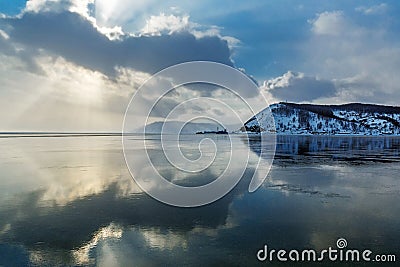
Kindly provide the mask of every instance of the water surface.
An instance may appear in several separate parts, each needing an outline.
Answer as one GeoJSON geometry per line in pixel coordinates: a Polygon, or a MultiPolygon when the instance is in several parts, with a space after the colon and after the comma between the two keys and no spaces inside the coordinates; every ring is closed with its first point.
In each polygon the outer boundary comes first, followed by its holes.
{"type": "MultiPolygon", "coordinates": [[[[254,170],[250,165],[243,178],[233,191],[215,203],[199,208],[178,208],[165,205],[144,194],[131,178],[124,161],[120,136],[50,136],[15,138],[0,138],[0,265],[9,266],[42,265],[159,266],[163,265],[178,266],[241,266],[258,264],[255,253],[266,244],[273,248],[300,249],[306,248],[323,249],[333,245],[340,236],[346,238],[351,247],[372,250],[377,253],[399,253],[400,249],[400,162],[400,137],[336,137],[278,136],[275,161],[268,178],[256,193],[248,193],[247,188],[254,170]]],[[[190,177],[180,175],[168,165],[163,157],[157,136],[151,136],[147,141],[151,147],[151,156],[159,168],[175,183],[188,186],[211,182],[214,175],[222,171],[227,159],[223,152],[210,170],[190,177]]],[[[253,157],[259,156],[262,147],[256,136],[248,144],[238,135],[232,139],[243,148],[250,148],[253,157]]],[[[186,137],[182,142],[184,150],[195,158],[198,151],[195,138],[186,137]]],[[[215,137],[219,149],[229,151],[229,142],[225,137],[215,137]]],[[[138,138],[132,137],[132,142],[143,142],[138,138]]]]}

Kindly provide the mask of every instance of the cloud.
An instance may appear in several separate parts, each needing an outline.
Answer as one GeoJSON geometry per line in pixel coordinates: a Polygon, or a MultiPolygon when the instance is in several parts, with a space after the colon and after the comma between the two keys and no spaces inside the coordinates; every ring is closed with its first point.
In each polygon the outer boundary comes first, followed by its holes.
{"type": "Polygon", "coordinates": [[[134,35],[157,36],[168,34],[173,34],[179,32],[187,32],[193,35],[197,38],[210,37],[217,37],[227,42],[230,49],[238,47],[241,43],[240,40],[232,36],[226,36],[221,33],[223,28],[213,25],[204,25],[191,21],[189,15],[190,11],[196,13],[205,8],[208,12],[211,4],[215,5],[215,2],[209,3],[203,1],[198,3],[186,2],[171,0],[156,3],[154,0],[137,1],[121,0],[110,1],[106,0],[97,0],[95,10],[96,24],[102,27],[115,27],[115,25],[122,25],[122,28],[134,35]]]}
{"type": "Polygon", "coordinates": [[[381,3],[381,4],[368,7],[364,6],[357,7],[355,10],[362,13],[366,15],[380,15],[385,14],[388,8],[388,5],[385,3],[381,3]]]}
{"type": "Polygon", "coordinates": [[[400,67],[400,42],[394,36],[393,30],[389,27],[391,18],[381,17],[378,23],[366,26],[364,19],[355,17],[351,18],[343,11],[335,11],[318,14],[311,21],[310,38],[303,46],[302,50],[306,59],[299,67],[303,71],[333,82],[337,92],[333,97],[324,98],[324,102],[341,102],[360,101],[373,103],[398,105],[399,93],[397,84],[400,84],[400,78],[397,71],[400,67]]]}
{"type": "Polygon", "coordinates": [[[312,29],[313,33],[320,35],[337,35],[344,31],[345,30],[346,22],[343,15],[343,12],[339,11],[334,11],[332,12],[325,12],[318,14],[316,18],[313,20],[308,21],[312,24],[312,29]]]}
{"type": "Polygon", "coordinates": [[[173,15],[175,14],[166,15],[165,13],[161,13],[156,16],[152,15],[149,19],[146,20],[146,25],[140,30],[139,35],[152,36],[159,36],[167,34],[171,35],[171,34],[183,32],[187,32],[193,35],[198,39],[206,37],[217,37],[227,42],[228,46],[231,48],[238,47],[241,41],[231,36],[223,36],[221,33],[222,28],[215,26],[206,26],[195,23],[191,21],[189,15],[173,15]]]}
{"type": "MultiPolygon", "coordinates": [[[[6,109],[14,110],[13,114],[4,113],[2,117],[2,130],[75,131],[101,130],[106,131],[120,131],[125,108],[134,91],[151,75],[166,67],[187,61],[202,60],[218,62],[232,66],[231,53],[228,43],[220,34],[220,29],[215,26],[214,31],[207,32],[208,28],[189,21],[189,15],[168,15],[152,16],[147,22],[147,31],[137,34],[124,33],[121,27],[108,28],[98,27],[87,5],[93,2],[89,0],[81,5],[76,0],[31,0],[20,16],[0,18],[0,59],[3,66],[0,70],[0,103],[6,109]]],[[[172,97],[170,102],[163,103],[169,106],[179,104],[172,97]]],[[[194,89],[191,94],[203,93],[204,89],[194,89]]]]}
{"type": "Polygon", "coordinates": [[[95,0],[29,0],[26,2],[26,6],[23,12],[31,12],[35,13],[44,12],[59,12],[68,11],[77,13],[85,17],[88,17],[90,12],[89,10],[89,6],[94,4],[95,0]]]}
{"type": "Polygon", "coordinates": [[[146,21],[146,25],[140,32],[145,35],[155,36],[153,35],[171,34],[182,31],[186,30],[190,27],[189,22],[189,16],[187,15],[181,17],[173,15],[166,15],[162,13],[158,16],[152,16],[146,21]]]}
{"type": "Polygon", "coordinates": [[[282,76],[272,79],[265,81],[261,89],[269,93],[278,100],[283,100],[299,102],[310,101],[325,97],[334,96],[336,92],[335,84],[331,81],[326,80],[322,80],[316,77],[305,76],[304,73],[298,73],[290,71],[282,76]]]}
{"type": "Polygon", "coordinates": [[[143,0],[139,1],[123,0],[117,0],[113,1],[105,0],[95,0],[95,16],[97,21],[99,25],[112,27],[118,25],[126,25],[128,21],[132,21],[133,20],[135,24],[139,24],[144,22],[148,16],[149,9],[153,6],[157,6],[160,4],[154,4],[157,2],[154,0],[143,0]]]}
{"type": "Polygon", "coordinates": [[[8,40],[9,39],[9,35],[5,32],[2,30],[0,30],[0,37],[4,40],[8,40]]]}
{"type": "MultiPolygon", "coordinates": [[[[4,111],[0,113],[1,127],[0,131],[16,130],[21,131],[82,131],[101,130],[115,131],[121,128],[123,114],[130,96],[142,79],[141,73],[134,73],[130,71],[129,78],[130,84],[118,83],[113,82],[104,75],[99,72],[89,70],[66,61],[62,57],[55,58],[47,56],[36,58],[36,62],[42,73],[26,72],[25,63],[14,56],[0,55],[2,66],[0,70],[0,105],[4,111]],[[11,109],[13,112],[4,112],[11,109]],[[132,82],[136,80],[136,85],[132,82]]],[[[122,79],[126,76],[121,73],[117,77],[122,79]]]]}
{"type": "Polygon", "coordinates": [[[193,35],[199,39],[206,37],[217,37],[227,42],[230,48],[238,47],[240,43],[240,40],[231,36],[223,36],[221,33],[222,28],[217,26],[209,26],[201,25],[197,23],[190,21],[190,16],[186,14],[182,15],[177,15],[173,14],[167,15],[165,13],[161,13],[157,16],[153,15],[150,18],[146,20],[146,25],[139,31],[139,35],[152,36],[159,36],[167,34],[171,35],[172,34],[182,32],[187,32],[193,35]]]}
{"type": "Polygon", "coordinates": [[[115,76],[115,68],[119,66],[126,67],[149,73],[154,73],[166,67],[183,62],[197,60],[207,60],[233,65],[230,59],[230,52],[227,42],[215,36],[206,36],[202,38],[198,38],[187,32],[182,32],[158,36],[142,36],[138,37],[128,36],[119,41],[110,40],[96,29],[91,22],[78,14],[69,12],[55,13],[46,12],[44,13],[26,13],[20,18],[11,18],[1,19],[0,23],[11,29],[7,33],[10,37],[10,41],[31,49],[44,50],[55,55],[60,56],[76,64],[92,70],[99,71],[109,76],[115,76]]]}
{"type": "Polygon", "coordinates": [[[55,12],[59,12],[64,10],[68,10],[71,6],[72,5],[71,1],[65,0],[60,0],[62,1],[56,0],[29,0],[26,2],[26,6],[24,10],[26,12],[32,12],[36,13],[41,12],[48,12],[50,11],[55,12]]]}
{"type": "Polygon", "coordinates": [[[96,16],[99,25],[104,26],[112,27],[116,25],[123,25],[127,31],[133,32],[144,27],[146,19],[153,15],[156,15],[161,13],[177,15],[182,15],[182,13],[188,13],[196,17],[207,18],[219,18],[233,14],[237,14],[240,12],[252,11],[263,6],[264,5],[257,0],[242,2],[237,2],[231,5],[227,5],[226,3],[212,0],[194,1],[164,0],[165,1],[147,0],[136,1],[128,0],[115,0],[111,1],[107,0],[96,0],[95,4],[96,16]]]}

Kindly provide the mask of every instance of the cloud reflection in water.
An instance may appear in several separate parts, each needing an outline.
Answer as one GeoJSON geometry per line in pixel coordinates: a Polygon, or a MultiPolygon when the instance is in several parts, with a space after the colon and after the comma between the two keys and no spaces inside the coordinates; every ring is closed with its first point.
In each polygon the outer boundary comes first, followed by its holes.
{"type": "MultiPolygon", "coordinates": [[[[315,139],[308,137],[281,137],[278,141],[278,155],[267,181],[259,191],[249,194],[247,188],[253,171],[250,167],[236,188],[226,196],[212,205],[194,209],[186,209],[170,207],[156,201],[141,192],[132,181],[125,167],[118,137],[0,140],[3,153],[1,160],[2,179],[0,213],[0,255],[13,255],[0,260],[0,264],[26,265],[26,263],[58,265],[91,264],[113,266],[133,264],[139,265],[180,264],[254,264],[254,252],[265,243],[277,247],[307,247],[322,248],[333,244],[338,236],[346,236],[353,246],[366,246],[387,252],[396,252],[400,247],[398,232],[400,223],[399,213],[400,187],[398,180],[399,166],[396,160],[400,140],[392,138],[354,138],[342,137],[327,141],[325,136],[315,139]],[[344,157],[356,158],[354,161],[340,160],[344,157]],[[377,158],[381,161],[363,160],[377,158]]],[[[171,180],[185,182],[185,178],[171,173],[171,180]]],[[[257,141],[253,140],[251,146],[257,156],[257,141]]],[[[205,180],[211,173],[204,173],[205,180]]]]}

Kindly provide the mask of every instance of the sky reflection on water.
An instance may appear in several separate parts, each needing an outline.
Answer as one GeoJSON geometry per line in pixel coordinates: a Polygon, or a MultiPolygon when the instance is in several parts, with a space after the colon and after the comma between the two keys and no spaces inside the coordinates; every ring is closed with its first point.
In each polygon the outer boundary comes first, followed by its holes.
{"type": "MultiPolygon", "coordinates": [[[[0,139],[0,147],[3,152],[0,156],[1,181],[0,194],[0,265],[87,265],[116,266],[121,265],[158,266],[162,264],[179,265],[246,265],[258,263],[254,254],[265,244],[278,248],[312,248],[321,249],[334,245],[338,237],[345,237],[352,247],[368,248],[377,252],[396,253],[400,248],[400,208],[399,157],[400,138],[384,137],[307,137],[285,136],[278,137],[277,155],[267,180],[257,192],[249,194],[247,188],[254,171],[250,166],[246,171],[244,177],[230,193],[215,203],[200,208],[188,209],[171,207],[158,202],[141,192],[132,180],[126,168],[121,149],[120,137],[85,137],[0,139]]],[[[255,156],[260,150],[256,136],[250,142],[249,146],[255,156]]],[[[200,181],[210,179],[210,172],[196,177],[200,181]]],[[[157,151],[158,138],[154,138],[153,150],[157,151]]],[[[174,180],[185,184],[184,176],[174,180]]],[[[215,173],[219,172],[220,165],[215,164],[215,173]]],[[[239,137],[235,137],[233,142],[243,142],[239,137]]]]}

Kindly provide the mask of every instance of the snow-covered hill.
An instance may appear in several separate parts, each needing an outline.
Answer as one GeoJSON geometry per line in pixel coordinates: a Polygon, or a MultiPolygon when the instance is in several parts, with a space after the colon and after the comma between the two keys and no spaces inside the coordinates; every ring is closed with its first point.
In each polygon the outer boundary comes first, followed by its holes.
{"type": "Polygon", "coordinates": [[[269,107],[273,116],[272,121],[268,108],[262,111],[245,123],[240,131],[261,132],[275,132],[279,134],[319,134],[340,135],[344,134],[361,135],[400,135],[400,107],[385,106],[355,103],[343,105],[320,105],[285,103],[282,102],[278,104],[274,104],[269,107]]]}

